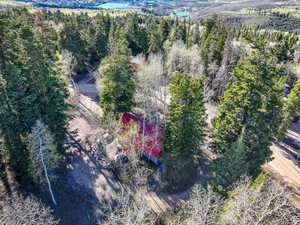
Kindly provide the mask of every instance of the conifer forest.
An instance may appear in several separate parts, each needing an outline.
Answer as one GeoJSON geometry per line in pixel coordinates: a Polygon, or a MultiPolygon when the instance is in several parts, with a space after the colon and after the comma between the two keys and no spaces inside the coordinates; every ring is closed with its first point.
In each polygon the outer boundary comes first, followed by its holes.
{"type": "Polygon", "coordinates": [[[230,9],[221,1],[163,1],[159,10],[160,1],[123,1],[112,3],[115,8],[125,3],[129,5],[123,9],[95,9],[99,1],[89,1],[62,3],[43,1],[7,1],[0,1],[0,225],[300,225],[300,18],[298,2],[276,1],[273,7],[260,4],[255,8],[254,3],[233,3],[230,9]],[[212,12],[209,4],[215,4],[224,12],[212,12]],[[169,13],[176,5],[186,10],[169,13]]]}

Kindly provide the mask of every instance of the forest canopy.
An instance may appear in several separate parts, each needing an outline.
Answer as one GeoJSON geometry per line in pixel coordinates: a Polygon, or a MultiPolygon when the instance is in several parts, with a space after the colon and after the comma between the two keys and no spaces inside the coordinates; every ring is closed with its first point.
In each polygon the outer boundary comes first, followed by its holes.
{"type": "Polygon", "coordinates": [[[0,10],[0,187],[4,186],[5,194],[0,196],[0,224],[7,224],[12,215],[20,215],[12,224],[38,224],[31,221],[35,218],[45,224],[68,224],[60,207],[61,193],[70,190],[70,194],[90,199],[87,220],[92,224],[151,225],[224,224],[291,225],[300,224],[299,211],[291,202],[292,192],[286,185],[265,174],[262,167],[273,159],[271,146],[288,143],[299,161],[298,142],[285,141],[290,127],[297,120],[300,98],[300,39],[296,33],[262,29],[228,23],[216,14],[198,21],[176,17],[162,17],[140,13],[116,14],[100,13],[91,17],[87,13],[65,14],[58,10],[38,10],[30,11],[25,8],[0,10]],[[182,192],[188,197],[182,201],[175,202],[174,210],[167,213],[157,213],[147,198],[149,193],[171,197],[182,192]],[[96,192],[79,193],[83,185],[92,185],[100,180],[106,185],[120,185],[113,199],[100,199],[96,192]],[[75,167],[87,161],[86,168],[93,164],[93,175],[78,174],[81,185],[67,177],[77,172],[75,167]],[[155,157],[144,150],[158,143],[160,155],[155,157]],[[135,122],[124,125],[124,112],[135,118],[135,122]],[[110,159],[108,152],[113,146],[117,151],[110,159]],[[75,182],[79,189],[68,186],[70,182],[75,182]],[[82,129],[81,133],[76,130],[71,130],[71,126],[82,129]],[[87,89],[85,93],[80,86],[82,82],[87,89]],[[44,197],[45,189],[48,195],[44,197]]]}

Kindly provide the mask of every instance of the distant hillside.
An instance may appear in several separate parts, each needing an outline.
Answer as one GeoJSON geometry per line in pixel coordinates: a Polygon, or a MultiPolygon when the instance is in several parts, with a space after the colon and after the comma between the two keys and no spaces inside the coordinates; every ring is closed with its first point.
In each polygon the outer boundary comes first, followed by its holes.
{"type": "Polygon", "coordinates": [[[45,5],[61,7],[78,7],[93,6],[98,4],[101,3],[106,2],[103,0],[33,0],[30,2],[32,2],[39,5],[45,5]]]}

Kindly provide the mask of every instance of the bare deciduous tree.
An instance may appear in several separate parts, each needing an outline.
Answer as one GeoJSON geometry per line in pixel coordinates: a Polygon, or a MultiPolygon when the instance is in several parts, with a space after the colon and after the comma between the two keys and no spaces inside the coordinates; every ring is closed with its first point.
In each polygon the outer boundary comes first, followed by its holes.
{"type": "Polygon", "coordinates": [[[31,196],[25,198],[21,196],[15,196],[14,198],[3,200],[5,201],[0,201],[0,224],[3,225],[54,225],[58,224],[58,221],[54,219],[51,208],[46,207],[38,200],[35,197],[31,196]]]}
{"type": "MultiPolygon", "coordinates": [[[[140,129],[139,125],[135,123],[130,123],[127,128],[127,129],[122,132],[118,133],[118,141],[122,148],[126,153],[127,159],[128,157],[128,162],[121,167],[118,171],[123,181],[128,182],[128,181],[135,185],[140,186],[147,185],[148,177],[151,172],[145,164],[141,159],[141,153],[139,147],[143,147],[143,143],[141,137],[139,133],[140,129]]],[[[145,137],[145,142],[147,142],[147,137],[145,137]]]]}
{"type": "Polygon", "coordinates": [[[155,225],[155,215],[151,209],[148,205],[143,193],[139,193],[132,195],[128,190],[121,192],[116,200],[117,204],[115,207],[111,207],[110,212],[107,219],[104,223],[106,225],[155,225]]]}
{"type": "Polygon", "coordinates": [[[300,215],[296,208],[291,204],[290,199],[292,195],[288,188],[277,181],[273,180],[269,180],[260,184],[253,185],[249,178],[243,178],[236,186],[227,202],[225,203],[223,213],[220,217],[220,224],[225,225],[229,224],[250,225],[263,225],[267,224],[278,225],[300,225],[300,215]]]}
{"type": "Polygon", "coordinates": [[[176,41],[169,50],[167,58],[167,64],[169,77],[173,72],[178,71],[176,72],[186,73],[193,77],[201,75],[203,70],[200,56],[198,47],[194,46],[190,48],[186,48],[186,45],[181,41],[176,41]]]}
{"type": "MultiPolygon", "coordinates": [[[[137,78],[138,82],[137,89],[136,101],[141,107],[143,118],[142,142],[141,151],[144,151],[148,140],[153,137],[146,136],[145,126],[146,122],[155,123],[157,124],[164,123],[166,113],[167,105],[167,97],[168,93],[167,86],[167,80],[165,74],[164,68],[163,59],[162,55],[157,54],[155,55],[150,55],[147,61],[144,60],[144,56],[139,58],[139,68],[137,72],[137,78]],[[149,119],[151,121],[145,121],[149,119]]],[[[146,167],[140,167],[145,170],[139,172],[144,172],[144,177],[149,175],[149,170],[146,169],[146,167]]],[[[159,135],[158,131],[153,135],[159,135]]]]}
{"type": "Polygon", "coordinates": [[[74,74],[74,70],[76,63],[77,65],[76,59],[73,55],[72,53],[67,50],[64,49],[60,55],[59,56],[59,60],[58,62],[60,66],[60,69],[62,77],[67,80],[72,80],[72,75],[74,74]]]}
{"type": "Polygon", "coordinates": [[[211,186],[206,189],[204,188],[200,185],[196,185],[193,189],[192,193],[189,200],[188,200],[186,204],[185,211],[189,217],[187,221],[187,225],[215,225],[217,221],[218,210],[219,210],[223,202],[223,199],[217,194],[212,191],[211,186]]]}
{"type": "Polygon", "coordinates": [[[156,55],[151,55],[148,57],[148,61],[144,61],[144,57],[139,57],[138,62],[139,60],[139,65],[138,70],[136,75],[138,82],[137,89],[136,102],[141,104],[141,107],[144,115],[155,114],[158,116],[159,110],[163,114],[165,113],[166,105],[166,95],[167,97],[166,82],[167,84],[166,78],[164,75],[164,70],[163,59],[162,55],[158,54],[156,55]]]}
{"type": "Polygon", "coordinates": [[[77,84],[74,81],[73,77],[74,73],[74,69],[77,63],[76,59],[70,51],[63,49],[61,53],[58,58],[59,59],[58,62],[57,61],[60,71],[62,80],[67,84],[73,85],[72,86],[74,90],[71,91],[71,96],[70,94],[69,100],[74,106],[78,104],[79,100],[79,88],[77,84]]]}
{"type": "Polygon", "coordinates": [[[77,63],[77,61],[73,54],[69,51],[65,49],[63,49],[61,54],[63,58],[64,63],[63,66],[63,71],[66,76],[70,76],[74,75],[74,70],[77,63]]]}

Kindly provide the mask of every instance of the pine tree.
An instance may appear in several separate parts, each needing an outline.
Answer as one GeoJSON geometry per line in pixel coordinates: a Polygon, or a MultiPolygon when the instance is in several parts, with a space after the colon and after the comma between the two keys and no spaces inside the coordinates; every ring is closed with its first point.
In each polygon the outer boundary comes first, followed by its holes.
{"type": "Polygon", "coordinates": [[[282,118],[281,114],[282,104],[281,98],[283,85],[285,81],[285,76],[282,76],[282,71],[276,67],[275,58],[264,52],[265,48],[261,47],[255,49],[251,54],[238,64],[231,74],[231,78],[232,82],[227,85],[227,90],[224,94],[219,110],[219,115],[213,122],[213,148],[220,153],[227,151],[239,136],[244,127],[245,131],[243,142],[246,146],[247,158],[250,164],[250,170],[253,176],[259,174],[261,165],[270,157],[271,153],[269,148],[273,141],[278,131],[282,118]]]}
{"type": "Polygon", "coordinates": [[[163,36],[162,32],[158,29],[153,29],[151,33],[149,43],[148,53],[158,53],[163,51],[163,36]]]}
{"type": "Polygon", "coordinates": [[[201,40],[201,36],[199,26],[199,24],[195,24],[193,30],[193,31],[190,37],[189,36],[189,41],[188,45],[189,47],[195,45],[199,45],[201,40]]]}
{"type": "Polygon", "coordinates": [[[108,15],[98,14],[95,19],[96,19],[96,23],[95,25],[93,24],[89,26],[92,31],[93,32],[88,35],[91,37],[95,37],[90,41],[89,42],[89,47],[88,51],[90,52],[90,63],[93,68],[94,68],[96,64],[97,66],[101,60],[102,59],[108,54],[108,43],[110,26],[111,22],[110,23],[110,18],[108,15]]]}
{"type": "Polygon", "coordinates": [[[31,129],[35,122],[36,118],[40,118],[47,124],[54,135],[56,143],[64,138],[64,131],[67,121],[67,117],[66,112],[69,106],[65,101],[68,93],[64,83],[60,80],[59,73],[59,69],[56,64],[56,57],[54,50],[49,50],[49,46],[55,47],[55,41],[49,39],[47,47],[45,41],[39,30],[33,22],[32,16],[26,10],[13,13],[9,11],[0,14],[0,30],[1,34],[0,57],[0,71],[1,75],[0,90],[0,100],[1,104],[0,113],[0,128],[4,141],[4,145],[9,155],[10,162],[19,178],[24,182],[29,181],[28,158],[28,151],[24,142],[24,138],[30,133],[31,129]]]}
{"type": "Polygon", "coordinates": [[[165,152],[175,161],[181,161],[178,165],[179,167],[189,165],[192,161],[194,157],[200,153],[200,148],[204,141],[205,134],[206,120],[205,108],[203,100],[203,83],[202,78],[197,78],[193,79],[187,75],[182,75],[178,73],[174,73],[172,77],[170,89],[171,95],[170,111],[167,120],[165,138],[165,152]]]}
{"type": "Polygon", "coordinates": [[[201,56],[203,60],[204,68],[205,73],[211,77],[214,78],[215,74],[210,74],[208,70],[208,68],[211,63],[215,63],[216,65],[220,66],[223,57],[223,53],[225,42],[226,42],[227,34],[226,30],[221,27],[222,26],[215,21],[214,22],[210,22],[206,24],[206,31],[203,36],[201,43],[200,50],[201,56]]]}
{"type": "Polygon", "coordinates": [[[292,123],[294,118],[294,117],[299,110],[300,108],[300,80],[298,80],[296,84],[288,96],[286,101],[284,104],[282,111],[283,119],[279,129],[277,140],[280,141],[284,138],[285,138],[287,130],[292,123]]]}
{"type": "Polygon", "coordinates": [[[134,103],[133,99],[135,90],[135,85],[134,74],[132,66],[129,60],[130,55],[130,51],[127,47],[127,40],[122,40],[118,42],[111,56],[108,57],[103,61],[102,66],[103,82],[104,86],[100,93],[100,104],[103,110],[105,116],[111,113],[118,117],[119,114],[125,112],[130,112],[132,107],[134,103]]]}
{"type": "Polygon", "coordinates": [[[214,162],[210,176],[210,183],[213,187],[215,191],[221,194],[226,194],[227,191],[229,191],[233,184],[238,181],[242,177],[248,175],[248,165],[246,151],[246,147],[243,142],[243,134],[239,139],[231,145],[231,147],[227,150],[214,162]]]}
{"type": "Polygon", "coordinates": [[[7,153],[10,160],[10,164],[15,171],[17,175],[22,175],[25,181],[29,178],[28,173],[28,168],[27,155],[26,148],[20,135],[26,133],[26,123],[21,123],[26,117],[20,113],[19,114],[19,110],[24,110],[23,107],[27,105],[28,106],[29,101],[32,95],[26,94],[24,88],[26,89],[27,85],[24,81],[24,78],[20,77],[20,71],[14,66],[12,64],[7,72],[8,74],[12,74],[15,76],[11,76],[10,83],[5,80],[3,74],[0,78],[0,101],[2,104],[0,108],[0,125],[1,134],[3,137],[3,146],[7,153]],[[12,102],[12,99],[18,99],[18,101],[12,102]]]}
{"type": "Polygon", "coordinates": [[[77,62],[77,66],[75,67],[75,71],[79,73],[82,72],[86,72],[90,70],[88,69],[91,69],[89,64],[90,58],[88,50],[88,39],[90,38],[88,34],[88,30],[89,26],[88,24],[83,28],[81,28],[82,25],[83,27],[85,23],[82,18],[81,20],[77,17],[73,18],[69,21],[65,22],[64,26],[61,32],[60,33],[60,46],[64,49],[66,49],[71,52],[75,57],[77,62]],[[82,24],[79,22],[80,20],[82,24]]]}
{"type": "Polygon", "coordinates": [[[112,53],[116,47],[118,40],[120,40],[125,39],[123,31],[120,27],[115,19],[112,19],[108,37],[109,37],[108,42],[108,44],[109,54],[113,54],[112,53]]]}
{"type": "Polygon", "coordinates": [[[161,34],[162,32],[163,42],[167,40],[168,37],[171,29],[169,24],[168,21],[167,21],[164,19],[162,19],[159,25],[159,30],[161,34]]]}
{"type": "Polygon", "coordinates": [[[170,37],[169,38],[171,42],[174,42],[178,40],[182,40],[186,45],[187,41],[187,32],[186,21],[182,22],[181,22],[177,20],[176,21],[174,24],[170,33],[170,37]]]}
{"type": "Polygon", "coordinates": [[[141,53],[147,53],[148,47],[148,36],[145,29],[139,24],[139,19],[138,15],[134,14],[134,15],[129,16],[127,22],[126,20],[125,28],[120,28],[124,30],[124,35],[128,43],[128,47],[132,50],[132,55],[137,55],[141,53]]]}
{"type": "Polygon", "coordinates": [[[288,40],[284,39],[285,40],[281,41],[274,46],[271,50],[274,56],[276,56],[277,59],[279,63],[286,63],[292,60],[293,58],[293,54],[292,47],[289,47],[288,40]]]}

